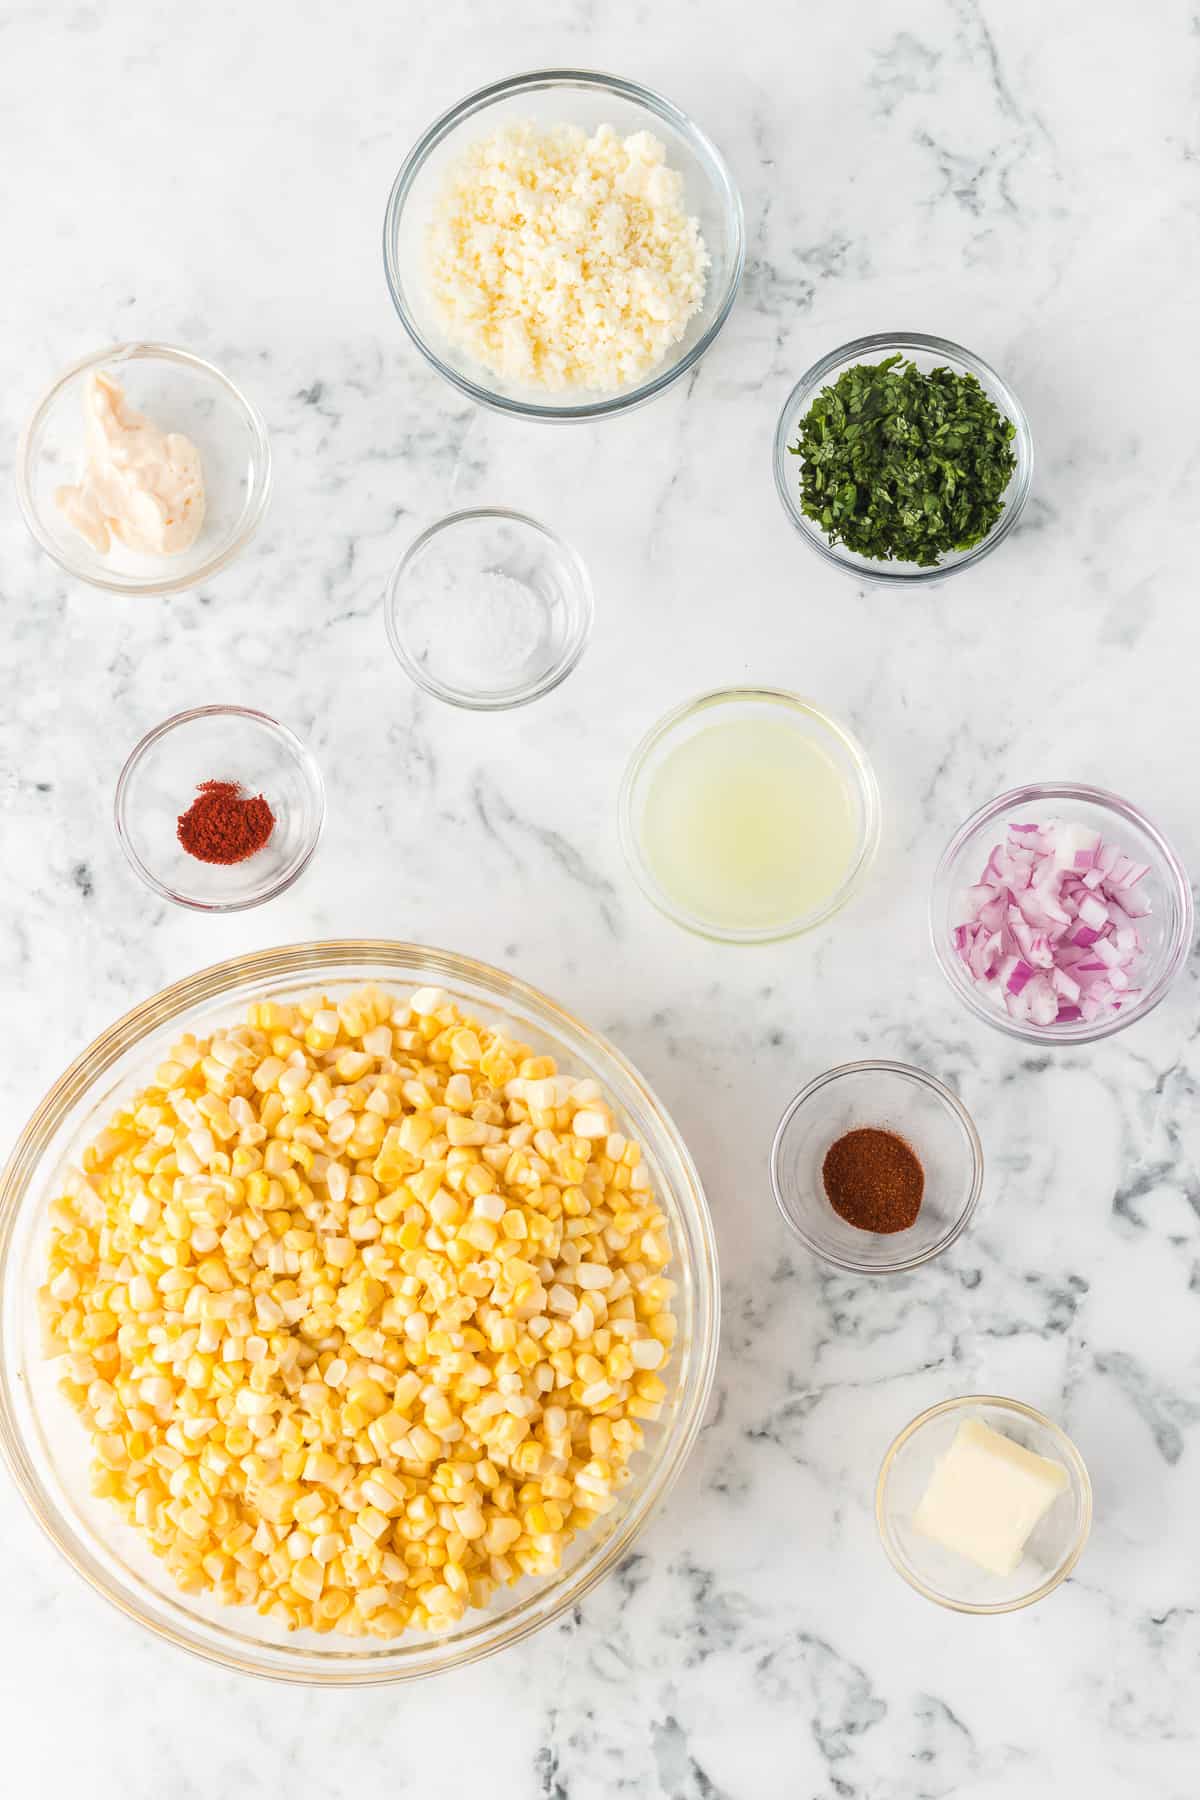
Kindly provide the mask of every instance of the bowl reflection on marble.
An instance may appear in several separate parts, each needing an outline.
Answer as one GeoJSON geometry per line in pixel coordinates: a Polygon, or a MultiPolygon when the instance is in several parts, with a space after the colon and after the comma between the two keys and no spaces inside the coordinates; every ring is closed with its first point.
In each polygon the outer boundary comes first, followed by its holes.
{"type": "Polygon", "coordinates": [[[324,1685],[368,1685],[435,1674],[510,1646],[575,1606],[595,1583],[618,1564],[680,1473],[699,1430],[714,1370],[718,1339],[719,1293],[715,1238],[699,1177],[676,1127],[641,1077],[608,1042],[524,982],[463,956],[408,944],[365,940],[302,944],[260,952],[208,968],[145,1001],[99,1037],[56,1082],[26,1126],[0,1179],[0,1449],[38,1522],[77,1570],[109,1601],[158,1636],[213,1661],[250,1673],[324,1685]],[[411,1633],[391,1642],[287,1631],[248,1608],[224,1608],[205,1595],[184,1594],[116,1510],[90,1493],[88,1434],[57,1388],[54,1369],[43,1353],[36,1296],[44,1271],[50,1202],[63,1172],[130,1091],[143,1083],[182,1033],[202,1034],[243,1017],[249,1004],[267,999],[293,1000],[318,989],[336,998],[370,981],[394,990],[438,985],[463,1007],[554,1056],[565,1072],[600,1082],[622,1132],[638,1142],[670,1227],[678,1339],[666,1372],[669,1395],[632,1466],[634,1477],[597,1528],[569,1541],[559,1571],[503,1591],[441,1636],[411,1633]]]}
{"type": "Polygon", "coordinates": [[[713,343],[733,307],[744,265],[744,223],[740,197],[720,151],[685,113],[651,89],[591,70],[550,69],[521,74],[470,94],[434,122],[411,151],[394,182],[384,222],[384,260],[389,292],[406,332],[432,367],[472,401],[521,418],[545,421],[591,420],[629,410],[657,396],[695,365],[713,343]],[[668,163],[684,177],[684,211],[697,218],[710,260],[703,302],[670,354],[641,380],[608,393],[571,388],[555,391],[510,383],[473,363],[445,334],[427,291],[425,257],[426,236],[447,174],[467,145],[519,120],[545,127],[568,124],[592,132],[606,124],[622,135],[647,131],[665,143],[668,163]]]}

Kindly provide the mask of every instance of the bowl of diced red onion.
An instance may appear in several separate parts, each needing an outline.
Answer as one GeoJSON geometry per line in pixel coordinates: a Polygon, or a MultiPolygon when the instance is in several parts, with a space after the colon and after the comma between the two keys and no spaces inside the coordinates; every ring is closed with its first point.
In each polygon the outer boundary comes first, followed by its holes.
{"type": "Polygon", "coordinates": [[[1189,954],[1193,932],[1193,899],[1186,871],[1168,841],[1135,807],[1115,795],[1080,783],[1045,783],[1011,789],[978,810],[958,830],[938,863],[931,903],[931,933],[938,964],[952,987],[976,1017],[1022,1040],[1065,1044],[1090,1042],[1110,1035],[1143,1017],[1159,1003],[1189,954]]]}

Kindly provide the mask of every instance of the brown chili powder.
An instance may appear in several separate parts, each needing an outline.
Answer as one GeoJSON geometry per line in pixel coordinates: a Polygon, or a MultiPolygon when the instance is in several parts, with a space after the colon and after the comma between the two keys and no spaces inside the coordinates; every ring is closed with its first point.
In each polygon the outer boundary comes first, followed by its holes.
{"type": "Polygon", "coordinates": [[[855,1228],[879,1234],[890,1234],[908,1229],[915,1222],[924,1195],[924,1169],[914,1151],[902,1138],[885,1129],[859,1128],[846,1133],[831,1146],[824,1159],[822,1173],[825,1190],[834,1211],[855,1228]]]}

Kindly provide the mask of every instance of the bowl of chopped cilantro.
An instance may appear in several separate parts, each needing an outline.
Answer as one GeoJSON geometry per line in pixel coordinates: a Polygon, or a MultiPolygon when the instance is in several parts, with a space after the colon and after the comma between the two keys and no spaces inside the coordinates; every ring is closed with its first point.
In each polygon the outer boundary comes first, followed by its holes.
{"type": "Polygon", "coordinates": [[[1034,467],[1029,422],[1014,392],[986,362],[962,347],[926,333],[885,333],[861,338],[826,355],[803,376],[788,398],[777,427],[774,452],[775,483],[787,513],[807,543],[829,561],[859,579],[882,584],[936,582],[981,560],[1013,530],[1027,497],[1034,467]]]}

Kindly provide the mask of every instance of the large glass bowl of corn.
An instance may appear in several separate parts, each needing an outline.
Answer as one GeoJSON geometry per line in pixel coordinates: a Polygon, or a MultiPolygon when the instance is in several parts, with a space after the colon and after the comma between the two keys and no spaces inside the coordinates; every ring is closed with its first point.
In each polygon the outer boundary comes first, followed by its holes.
{"type": "Polygon", "coordinates": [[[369,1684],[430,1675],[507,1647],[562,1614],[618,1563],[678,1475],[699,1430],[716,1358],[719,1302],[715,1238],[699,1178],[675,1126],[640,1076],[609,1043],[522,981],[455,954],[379,940],[287,946],[225,962],[171,986],[119,1020],[70,1065],[29,1120],[0,1179],[0,1449],[41,1526],[78,1571],[120,1610],[172,1643],[247,1673],[321,1684],[369,1684]]]}

